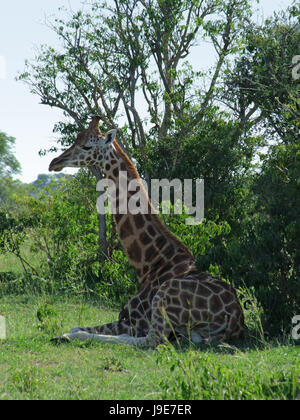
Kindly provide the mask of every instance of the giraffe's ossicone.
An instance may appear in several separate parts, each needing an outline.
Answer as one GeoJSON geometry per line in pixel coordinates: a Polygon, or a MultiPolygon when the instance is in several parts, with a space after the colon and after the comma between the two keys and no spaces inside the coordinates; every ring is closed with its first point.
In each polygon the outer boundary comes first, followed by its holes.
{"type": "Polygon", "coordinates": [[[50,165],[49,171],[59,171],[66,167],[84,167],[99,166],[106,177],[116,184],[116,193],[113,197],[117,232],[125,252],[136,273],[139,284],[139,291],[124,307],[119,316],[119,321],[90,328],[73,328],[70,332],[56,339],[65,340],[76,338],[154,347],[174,336],[186,336],[196,343],[216,339],[227,340],[240,337],[244,329],[244,321],[243,312],[235,291],[230,285],[205,273],[200,273],[196,270],[193,255],[172,233],[167,230],[153,210],[146,191],[135,167],[116,141],[116,130],[111,130],[104,136],[99,129],[99,117],[93,117],[88,129],[78,135],[74,144],[59,157],[53,160],[50,165]],[[131,214],[128,203],[133,194],[127,187],[134,179],[139,195],[147,205],[143,207],[143,213],[131,214]]]}

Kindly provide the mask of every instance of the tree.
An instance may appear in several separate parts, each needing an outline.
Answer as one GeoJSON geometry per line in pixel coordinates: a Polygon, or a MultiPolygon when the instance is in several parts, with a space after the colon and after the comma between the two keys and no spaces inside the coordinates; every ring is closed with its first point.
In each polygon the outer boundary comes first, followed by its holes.
{"type": "MultiPolygon", "coordinates": [[[[239,50],[244,26],[251,14],[250,0],[191,0],[187,1],[177,0],[115,0],[108,4],[102,0],[95,0],[89,12],[77,12],[68,21],[58,18],[49,25],[63,43],[60,51],[43,45],[34,61],[26,63],[26,68],[19,78],[29,85],[31,92],[39,96],[42,104],[61,109],[69,119],[56,124],[54,130],[62,135],[58,142],[63,148],[73,142],[75,133],[83,128],[92,114],[99,115],[104,129],[116,127],[121,116],[125,116],[120,139],[127,151],[135,158],[144,177],[149,181],[151,165],[147,165],[148,160],[146,146],[150,137],[163,142],[170,135],[173,140],[172,168],[176,166],[181,143],[185,134],[192,131],[203,120],[209,107],[214,100],[222,69],[227,58],[239,50]],[[211,42],[216,56],[216,63],[210,74],[205,75],[208,87],[199,89],[198,85],[205,76],[187,62],[189,55],[200,39],[211,42]]],[[[99,215],[100,241],[105,249],[105,229],[104,217],[99,215]]],[[[93,168],[94,175],[100,180],[102,174],[93,168]]]]}
{"type": "Polygon", "coordinates": [[[300,94],[300,82],[292,77],[293,59],[298,50],[300,39],[299,25],[300,21],[300,8],[296,1],[294,5],[268,19],[263,26],[251,25],[248,29],[243,55],[236,60],[234,68],[225,80],[221,99],[229,106],[240,121],[247,121],[247,116],[251,115],[256,127],[263,135],[265,149],[260,152],[260,164],[253,178],[251,188],[252,204],[248,219],[244,218],[245,235],[240,238],[240,246],[236,247],[236,254],[230,246],[229,268],[235,264],[236,268],[231,274],[231,278],[237,278],[240,273],[247,284],[254,286],[257,296],[265,311],[265,327],[270,331],[278,333],[284,327],[289,328],[291,319],[300,309],[300,244],[299,239],[300,229],[299,210],[300,186],[299,182],[300,168],[299,130],[300,126],[299,98],[300,94]]]}
{"type": "Polygon", "coordinates": [[[0,177],[4,177],[19,173],[20,171],[20,165],[19,163],[13,154],[13,147],[15,144],[15,138],[11,137],[4,133],[0,131],[0,177]]]}
{"type": "MultiPolygon", "coordinates": [[[[164,139],[170,132],[174,134],[180,123],[180,130],[191,128],[190,111],[186,105],[197,100],[200,104],[193,118],[194,125],[203,118],[207,107],[213,98],[222,67],[226,58],[238,50],[244,24],[250,14],[249,2],[245,0],[207,1],[158,0],[154,1],[142,0],[114,0],[109,7],[103,0],[93,2],[91,13],[77,12],[68,22],[58,18],[51,26],[63,43],[63,51],[56,51],[50,47],[41,47],[40,54],[32,63],[27,62],[26,71],[19,77],[30,86],[33,93],[39,95],[43,104],[60,108],[75,121],[77,129],[82,127],[91,114],[99,114],[105,128],[115,126],[121,112],[125,112],[132,149],[140,149],[143,160],[148,160],[143,152],[148,133],[155,134],[158,139],[164,139]],[[185,60],[191,52],[191,48],[196,45],[200,37],[213,43],[217,60],[207,89],[195,89],[200,75],[185,60]],[[144,115],[137,108],[137,99],[140,93],[147,108],[144,115]],[[147,133],[145,120],[151,125],[147,133]]],[[[59,124],[56,129],[67,137],[70,133],[70,128],[69,124],[59,124]]]]}
{"type": "Polygon", "coordinates": [[[13,147],[15,143],[15,138],[9,136],[3,132],[0,132],[0,205],[3,205],[4,201],[7,199],[9,190],[12,182],[11,175],[15,174],[20,173],[21,168],[19,163],[15,157],[13,153],[13,147]]]}
{"type": "Polygon", "coordinates": [[[250,114],[255,117],[253,121],[256,125],[260,123],[260,130],[264,129],[264,135],[266,140],[286,143],[295,139],[299,134],[299,126],[295,125],[300,91],[300,81],[293,79],[293,58],[297,53],[300,42],[300,6],[296,2],[285,11],[276,13],[262,25],[252,24],[248,26],[242,56],[236,59],[234,69],[229,71],[224,83],[221,98],[241,121],[247,121],[250,114]]]}
{"type": "Polygon", "coordinates": [[[32,186],[38,189],[41,189],[45,187],[50,186],[53,181],[58,181],[61,179],[65,178],[65,175],[63,174],[39,174],[37,178],[34,182],[31,183],[32,186]]]}

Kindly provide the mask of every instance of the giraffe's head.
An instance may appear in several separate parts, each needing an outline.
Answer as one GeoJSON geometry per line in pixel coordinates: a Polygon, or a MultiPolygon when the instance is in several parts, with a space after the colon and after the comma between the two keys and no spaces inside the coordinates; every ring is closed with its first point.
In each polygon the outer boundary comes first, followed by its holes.
{"type": "Polygon", "coordinates": [[[49,171],[54,171],[58,172],[67,167],[85,167],[97,165],[101,165],[104,163],[106,156],[111,148],[116,136],[117,130],[111,130],[106,135],[102,134],[99,128],[99,116],[94,116],[87,130],[78,134],[77,138],[74,144],[57,158],[52,161],[49,167],[49,171]]]}

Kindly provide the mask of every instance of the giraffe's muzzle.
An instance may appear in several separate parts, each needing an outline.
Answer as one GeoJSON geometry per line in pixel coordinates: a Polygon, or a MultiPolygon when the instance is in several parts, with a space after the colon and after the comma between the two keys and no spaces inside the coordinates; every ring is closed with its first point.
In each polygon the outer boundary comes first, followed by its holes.
{"type": "Polygon", "coordinates": [[[60,156],[52,160],[52,161],[50,164],[49,169],[50,173],[51,171],[60,172],[64,167],[68,166],[68,164],[70,160],[71,155],[71,151],[73,148],[72,146],[71,148],[62,153],[60,156]]]}
{"type": "Polygon", "coordinates": [[[64,167],[64,163],[65,159],[57,158],[54,158],[50,164],[49,169],[50,173],[51,171],[60,172],[64,167]]]}

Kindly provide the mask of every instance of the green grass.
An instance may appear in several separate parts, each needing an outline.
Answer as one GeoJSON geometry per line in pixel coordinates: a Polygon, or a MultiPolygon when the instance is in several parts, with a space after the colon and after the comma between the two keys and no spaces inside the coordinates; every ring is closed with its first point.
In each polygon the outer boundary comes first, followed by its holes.
{"type": "Polygon", "coordinates": [[[117,319],[117,312],[99,306],[97,302],[75,298],[65,298],[45,296],[11,296],[0,297],[0,314],[5,315],[7,324],[7,339],[0,342],[0,399],[126,399],[130,400],[165,399],[296,399],[300,391],[300,348],[288,339],[280,342],[268,343],[260,339],[248,340],[229,346],[224,344],[197,348],[187,344],[177,347],[162,346],[156,350],[142,349],[118,344],[100,343],[81,343],[77,341],[68,344],[54,345],[49,340],[51,336],[64,332],[75,326],[89,326],[112,321],[117,319]]]}

